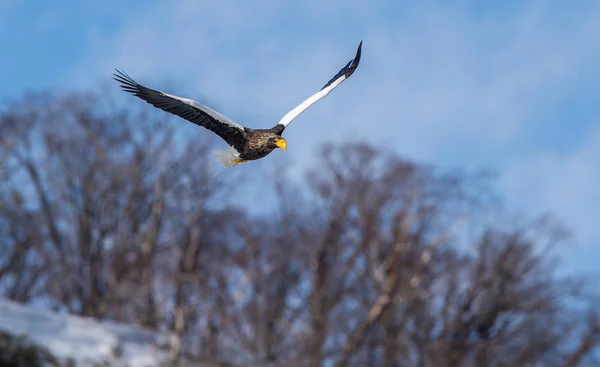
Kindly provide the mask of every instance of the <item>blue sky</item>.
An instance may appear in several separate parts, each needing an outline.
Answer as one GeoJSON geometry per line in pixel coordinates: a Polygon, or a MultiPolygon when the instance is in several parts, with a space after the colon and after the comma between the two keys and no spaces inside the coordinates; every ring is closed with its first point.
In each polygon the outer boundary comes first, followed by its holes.
{"type": "MultiPolygon", "coordinates": [[[[353,56],[359,40],[364,40],[363,61],[352,78],[302,115],[287,131],[288,153],[278,152],[268,159],[295,167],[309,166],[317,146],[332,140],[363,139],[394,150],[409,158],[446,167],[491,168],[499,173],[498,187],[506,196],[508,205],[533,214],[552,211],[576,233],[572,246],[564,251],[565,262],[587,274],[599,274],[600,250],[600,41],[600,2],[503,1],[406,2],[392,1],[247,1],[211,2],[181,0],[176,2],[0,1],[0,97],[18,97],[28,90],[114,87],[109,78],[114,68],[121,68],[139,81],[153,87],[173,85],[172,93],[203,101],[241,123],[253,127],[271,127],[290,109],[319,88],[353,56]]],[[[184,124],[191,134],[207,134],[184,124]]],[[[240,171],[254,169],[258,166],[242,165],[240,171]]]]}

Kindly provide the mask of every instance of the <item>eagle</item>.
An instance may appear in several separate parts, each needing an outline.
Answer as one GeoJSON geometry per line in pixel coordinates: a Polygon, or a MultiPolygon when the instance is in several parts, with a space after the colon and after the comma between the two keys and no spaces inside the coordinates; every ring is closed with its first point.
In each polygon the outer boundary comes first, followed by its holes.
{"type": "Polygon", "coordinates": [[[269,129],[254,129],[243,126],[235,122],[218,112],[196,101],[180,97],[145,87],[137,82],[124,72],[116,70],[112,78],[118,82],[123,90],[132,94],[152,105],[169,113],[173,114],[211,131],[220,137],[230,146],[229,150],[214,153],[224,166],[232,167],[244,162],[260,159],[268,155],[276,148],[287,150],[287,142],[282,136],[283,131],[291,122],[312,105],[327,95],[334,89],[353,74],[359,64],[361,56],[362,40],[357,49],[355,57],[350,61],[316,93],[312,95],[282,117],[274,127],[269,129]]]}

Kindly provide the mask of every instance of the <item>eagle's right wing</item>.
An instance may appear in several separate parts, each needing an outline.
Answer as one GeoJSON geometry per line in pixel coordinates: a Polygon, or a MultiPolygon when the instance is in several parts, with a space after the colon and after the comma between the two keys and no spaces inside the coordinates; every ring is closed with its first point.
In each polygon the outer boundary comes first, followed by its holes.
{"type": "Polygon", "coordinates": [[[117,70],[113,79],[120,83],[123,90],[136,96],[150,104],[165,111],[178,116],[207,129],[218,135],[238,151],[242,151],[245,144],[245,130],[243,126],[231,120],[225,116],[193,100],[179,97],[148,88],[139,84],[123,72],[117,70]]]}
{"type": "Polygon", "coordinates": [[[286,114],[279,122],[277,128],[281,133],[285,127],[312,105],[327,95],[340,84],[354,73],[360,62],[361,57],[362,41],[361,41],[357,49],[355,57],[351,60],[331,79],[322,87],[320,91],[314,94],[286,114]]]}

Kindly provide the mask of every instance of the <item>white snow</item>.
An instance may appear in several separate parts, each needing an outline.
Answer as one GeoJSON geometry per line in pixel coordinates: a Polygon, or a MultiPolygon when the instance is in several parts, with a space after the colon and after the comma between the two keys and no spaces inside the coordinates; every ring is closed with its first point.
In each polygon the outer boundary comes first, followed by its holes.
{"type": "Polygon", "coordinates": [[[55,313],[50,311],[34,309],[5,299],[0,297],[0,330],[5,331],[15,336],[26,335],[33,343],[46,347],[56,358],[63,359],[72,358],[77,362],[77,366],[89,366],[101,361],[110,361],[112,366],[127,365],[133,367],[149,367],[160,366],[167,354],[158,348],[160,340],[158,334],[142,330],[134,326],[109,322],[99,322],[92,319],[55,313]],[[122,346],[122,354],[118,361],[114,359],[114,351],[117,346],[122,346]]]}

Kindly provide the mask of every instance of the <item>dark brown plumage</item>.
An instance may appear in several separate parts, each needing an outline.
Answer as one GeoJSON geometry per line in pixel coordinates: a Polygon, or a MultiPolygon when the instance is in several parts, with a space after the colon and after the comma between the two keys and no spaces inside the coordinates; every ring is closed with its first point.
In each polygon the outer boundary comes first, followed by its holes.
{"type": "Polygon", "coordinates": [[[283,131],[283,129],[279,129],[275,127],[271,129],[251,129],[245,128],[245,146],[239,151],[241,159],[246,161],[259,159],[264,157],[277,148],[281,148],[282,143],[286,147],[285,141],[278,132],[279,130],[283,131]]]}

